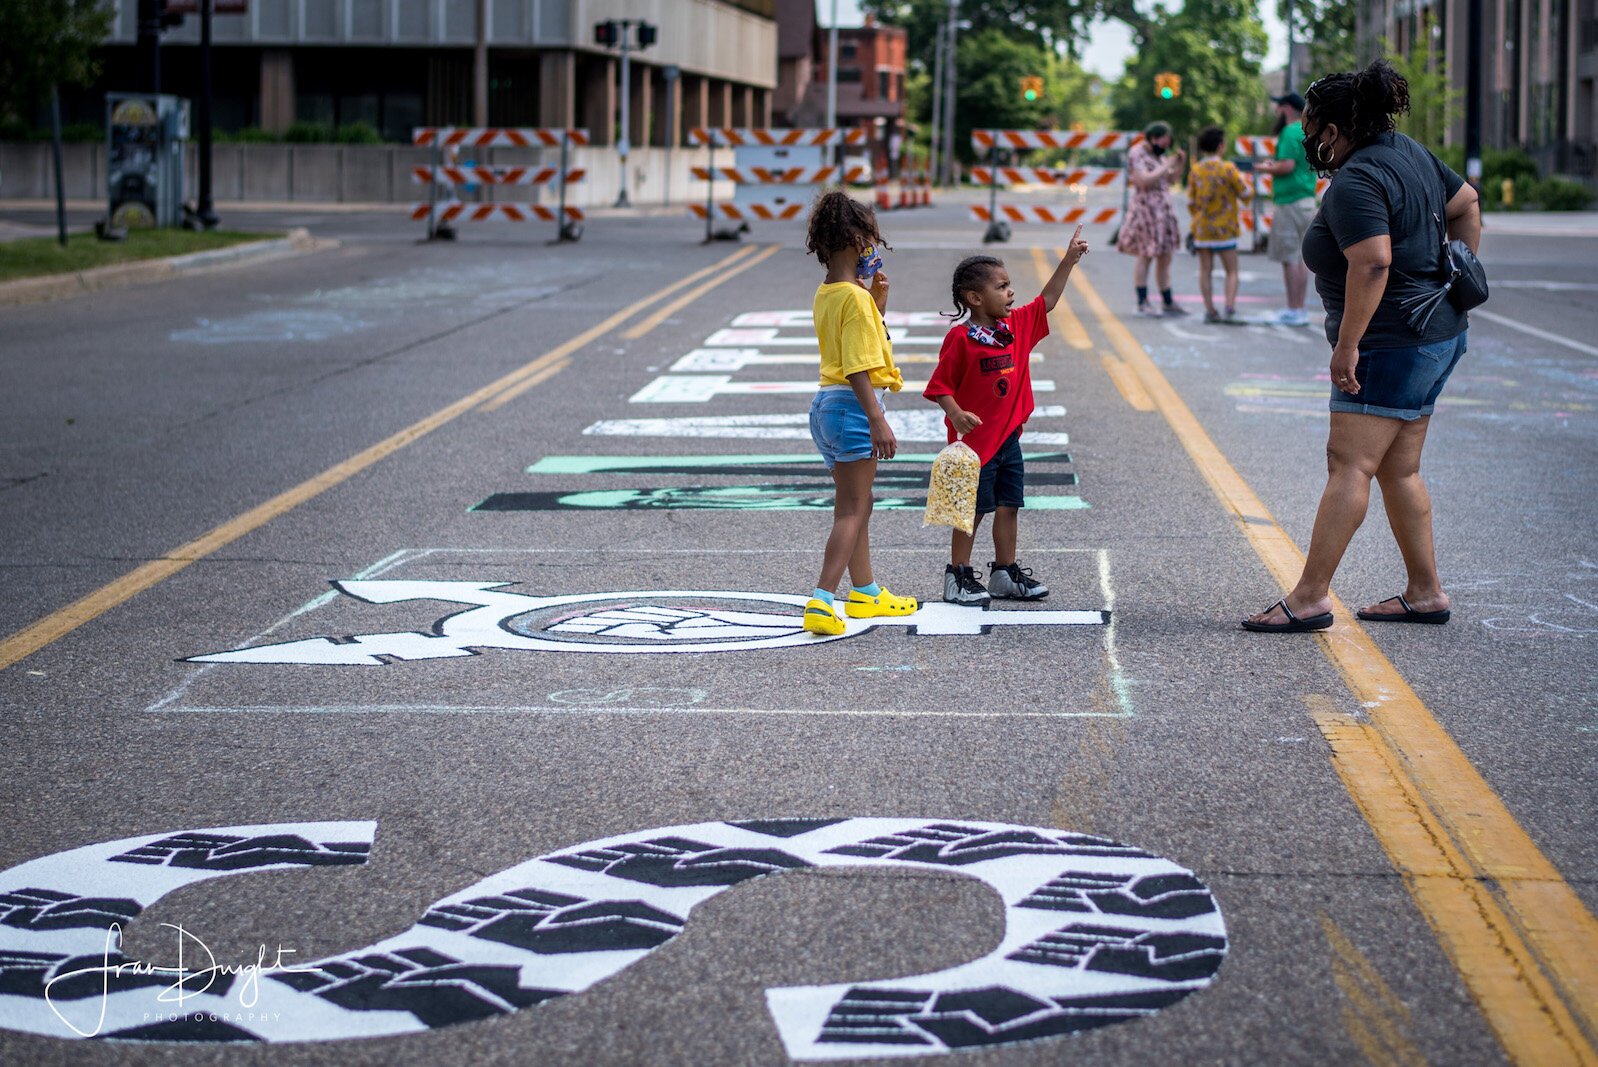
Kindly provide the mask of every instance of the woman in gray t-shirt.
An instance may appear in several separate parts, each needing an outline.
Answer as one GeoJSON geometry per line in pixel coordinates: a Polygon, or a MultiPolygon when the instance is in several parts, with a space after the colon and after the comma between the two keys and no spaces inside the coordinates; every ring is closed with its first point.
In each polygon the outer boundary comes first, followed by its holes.
{"type": "Polygon", "coordinates": [[[1430,498],[1418,471],[1430,416],[1452,369],[1465,350],[1467,318],[1445,300],[1419,329],[1404,312],[1403,297],[1440,279],[1443,233],[1478,248],[1481,229],[1476,191],[1416,141],[1394,131],[1394,116],[1409,109],[1408,83],[1380,59],[1361,72],[1329,75],[1309,87],[1303,119],[1306,157],[1319,171],[1336,175],[1304,239],[1303,254],[1326,310],[1326,335],[1332,346],[1328,477],[1316,518],[1304,569],[1294,589],[1267,610],[1242,621],[1247,630],[1301,633],[1333,625],[1330,583],[1343,554],[1366,514],[1372,476],[1379,482],[1389,522],[1407,568],[1407,586],[1401,594],[1356,612],[1363,620],[1444,623],[1450,616],[1449,598],[1440,585],[1433,545],[1430,498]]]}

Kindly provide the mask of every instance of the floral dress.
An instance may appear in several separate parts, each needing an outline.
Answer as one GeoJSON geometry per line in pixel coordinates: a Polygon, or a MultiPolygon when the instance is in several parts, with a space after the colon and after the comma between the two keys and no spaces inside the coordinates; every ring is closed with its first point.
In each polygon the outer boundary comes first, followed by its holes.
{"type": "MultiPolygon", "coordinates": [[[[1167,183],[1161,182],[1152,188],[1144,189],[1133,187],[1130,204],[1117,243],[1118,250],[1125,254],[1154,257],[1175,252],[1181,246],[1181,234],[1167,183]]],[[[1128,169],[1131,174],[1159,171],[1164,165],[1163,159],[1155,154],[1146,142],[1140,142],[1129,153],[1128,169]]]]}
{"type": "Polygon", "coordinates": [[[1218,158],[1206,158],[1195,164],[1190,173],[1188,202],[1194,248],[1234,248],[1240,236],[1239,203],[1252,197],[1252,191],[1243,175],[1232,162],[1218,158]]]}

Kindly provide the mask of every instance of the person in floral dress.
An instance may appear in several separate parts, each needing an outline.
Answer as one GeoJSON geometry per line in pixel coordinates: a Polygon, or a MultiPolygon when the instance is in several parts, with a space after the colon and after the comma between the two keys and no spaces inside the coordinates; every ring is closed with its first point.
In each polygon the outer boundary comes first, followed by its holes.
{"type": "Polygon", "coordinates": [[[1156,122],[1146,128],[1143,141],[1132,148],[1128,158],[1128,178],[1134,192],[1116,244],[1120,252],[1136,257],[1134,276],[1139,314],[1154,317],[1184,315],[1185,311],[1174,303],[1170,279],[1171,257],[1181,244],[1181,234],[1168,187],[1182,174],[1186,159],[1181,148],[1171,152],[1172,133],[1168,123],[1156,122]],[[1157,283],[1161,292],[1163,310],[1156,310],[1148,301],[1148,273],[1151,260],[1155,264],[1157,283]]]}

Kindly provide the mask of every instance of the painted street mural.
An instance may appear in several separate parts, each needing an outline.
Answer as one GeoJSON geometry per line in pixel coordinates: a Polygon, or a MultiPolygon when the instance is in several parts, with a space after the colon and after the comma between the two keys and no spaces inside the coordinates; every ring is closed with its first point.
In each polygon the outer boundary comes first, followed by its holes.
{"type": "Polygon", "coordinates": [[[122,930],[152,904],[177,888],[215,878],[270,870],[364,864],[375,839],[375,822],[275,824],[199,829],[125,839],[62,852],[0,871],[0,1028],[70,1039],[208,1042],[325,1041],[415,1033],[505,1015],[590,988],[636,962],[683,930],[694,907],[744,881],[800,868],[935,870],[974,877],[1000,895],[1005,910],[1002,942],[986,956],[939,972],[877,981],[767,989],[767,1009],[789,1056],[797,1060],[924,1055],[1041,1040],[1145,1017],[1209,984],[1229,947],[1224,922],[1211,892],[1191,872],[1165,859],[1108,839],[1042,827],[903,819],[778,819],[669,826],[583,843],[523,862],[436,902],[405,932],[364,948],[307,962],[265,956],[253,965],[159,968],[122,954],[122,930]]]}
{"type": "MultiPolygon", "coordinates": [[[[574,491],[529,491],[496,493],[470,508],[475,512],[685,509],[700,510],[833,510],[833,483],[819,455],[789,454],[749,455],[617,456],[548,456],[527,469],[534,476],[658,477],[667,476],[743,479],[742,485],[659,485],[596,488],[574,491]]],[[[875,481],[875,509],[924,511],[933,453],[910,454],[880,463],[875,481]]],[[[1075,510],[1089,505],[1076,495],[1044,495],[1033,490],[1076,485],[1076,473],[1061,469],[1072,461],[1064,452],[1039,452],[1027,457],[1027,506],[1035,510],[1075,510]]]]}
{"type": "Polygon", "coordinates": [[[374,605],[433,600],[470,607],[434,620],[430,632],[410,631],[315,638],[187,657],[186,662],[376,666],[396,660],[421,660],[470,656],[487,649],[613,654],[723,652],[820,645],[856,637],[880,627],[900,627],[920,635],[977,636],[995,627],[1103,626],[1110,620],[1108,610],[990,610],[933,602],[909,616],[846,620],[846,632],[828,638],[804,632],[800,612],[807,598],[803,595],[719,590],[598,592],[541,597],[509,590],[506,582],[411,580],[350,580],[331,583],[342,594],[374,605]],[[781,605],[782,612],[748,610],[754,605],[781,605]]]}

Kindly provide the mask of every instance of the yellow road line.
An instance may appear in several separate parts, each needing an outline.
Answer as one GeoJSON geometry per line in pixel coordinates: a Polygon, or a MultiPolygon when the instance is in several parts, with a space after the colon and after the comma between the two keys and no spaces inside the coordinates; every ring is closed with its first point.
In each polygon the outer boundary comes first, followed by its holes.
{"type": "Polygon", "coordinates": [[[1106,354],[1101,357],[1101,363],[1122,398],[1135,410],[1141,412],[1151,412],[1155,410],[1154,402],[1134,371],[1126,363],[1112,355],[1106,354]]]}
{"type": "Polygon", "coordinates": [[[0,670],[5,669],[143,591],[330,488],[342,482],[467,411],[521,386],[523,382],[571,355],[650,305],[712,274],[725,271],[729,263],[748,253],[743,249],[648,296],[633,303],[525,365],[342,462],[130,572],[0,641],[0,670]]]}
{"type": "Polygon", "coordinates": [[[1320,917],[1322,929],[1332,951],[1332,978],[1345,1000],[1342,1016],[1345,1028],[1369,1061],[1377,1067],[1426,1067],[1426,1060],[1409,1036],[1411,1013],[1349,936],[1323,911],[1320,917]]]}
{"type": "Polygon", "coordinates": [[[706,284],[702,289],[692,292],[661,308],[622,334],[623,340],[636,340],[649,332],[666,319],[684,308],[709,290],[729,280],[734,276],[770,258],[780,249],[781,245],[772,245],[751,258],[739,263],[734,267],[724,270],[721,276],[706,284]]]}
{"type": "Polygon", "coordinates": [[[1420,797],[1392,751],[1374,727],[1341,715],[1312,712],[1312,717],[1334,751],[1333,765],[1373,831],[1513,1062],[1535,1067],[1553,1064],[1595,1064],[1598,1058],[1540,967],[1523,965],[1533,954],[1483,882],[1420,797]]]}
{"type": "MultiPolygon", "coordinates": [[[[1378,740],[1385,765],[1414,784],[1417,805],[1423,800],[1468,864],[1461,868],[1469,880],[1488,879],[1498,888],[1497,902],[1516,936],[1496,938],[1491,950],[1504,958],[1488,966],[1477,951],[1462,955],[1461,973],[1489,1019],[1543,1019],[1541,1027],[1495,1028],[1512,1060],[1524,1063],[1598,1063],[1598,1054],[1579,1028],[1560,1023],[1555,984],[1587,1027],[1598,1033],[1598,922],[1387,658],[1334,596],[1339,625],[1320,635],[1321,647],[1372,722],[1368,737],[1378,740]],[[1543,1001],[1544,989],[1539,963],[1553,981],[1545,989],[1554,1001],[1543,1001]],[[1496,979],[1500,972],[1529,976],[1512,983],[1496,979]]],[[[1304,556],[1211,439],[1140,344],[1104,304],[1080,269],[1072,277],[1122,359],[1136,372],[1188,454],[1283,590],[1296,584],[1304,556]]],[[[1389,807],[1361,807],[1379,838],[1417,847],[1419,843],[1395,832],[1389,807]]],[[[1477,932],[1433,923],[1446,947],[1477,932]]],[[[1464,921],[1456,909],[1435,911],[1443,922],[1464,921]]],[[[1356,775],[1374,774],[1367,760],[1356,775]]],[[[1405,865],[1412,862],[1411,852],[1399,851],[1405,865]]]]}
{"type": "MultiPolygon", "coordinates": [[[[1090,351],[1093,346],[1085,327],[1067,301],[1062,299],[1056,306],[1053,312],[1056,327],[1060,335],[1072,348],[1082,351],[1090,351]]],[[[1048,262],[1041,248],[1033,247],[1032,252],[1034,262],[1041,284],[1046,284],[1056,268],[1048,262]]],[[[1064,259],[1065,249],[1055,249],[1056,259],[1064,259]]]]}
{"type": "Polygon", "coordinates": [[[495,397],[483,403],[477,410],[484,413],[492,412],[570,366],[572,360],[568,357],[545,367],[513,387],[500,393],[495,397]]]}

